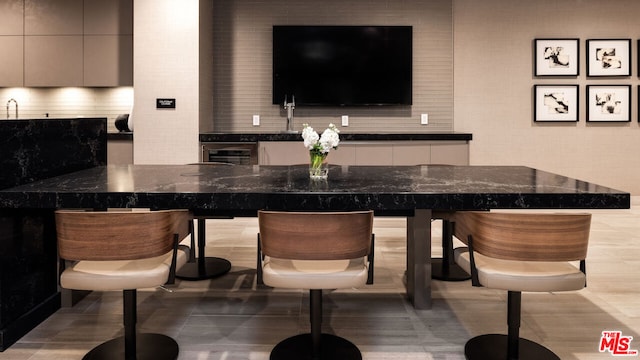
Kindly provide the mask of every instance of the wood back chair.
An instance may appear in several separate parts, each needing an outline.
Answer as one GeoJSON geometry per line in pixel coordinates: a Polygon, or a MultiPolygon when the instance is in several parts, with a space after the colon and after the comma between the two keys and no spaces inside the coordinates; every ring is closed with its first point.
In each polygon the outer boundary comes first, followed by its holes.
{"type": "Polygon", "coordinates": [[[191,215],[188,210],[142,211],[95,211],[57,210],[56,215],[56,226],[58,241],[59,257],[68,260],[88,260],[97,261],[120,260],[131,260],[155,257],[170,252],[174,246],[174,233],[182,240],[190,233],[189,222],[191,215]]]}
{"type": "Polygon", "coordinates": [[[473,285],[508,290],[507,312],[508,334],[487,334],[474,337],[465,343],[465,355],[467,359],[475,360],[510,359],[548,359],[559,360],[558,356],[542,345],[519,336],[521,313],[521,296],[523,291],[544,292],[553,292],[578,290],[586,286],[586,259],[591,219],[591,214],[563,213],[559,214],[543,213],[481,212],[457,212],[452,215],[455,236],[467,244],[468,248],[458,248],[455,252],[455,261],[471,274],[473,285]],[[572,263],[576,261],[580,262],[579,268],[572,263]]]}
{"type": "Polygon", "coordinates": [[[264,255],[285,259],[308,260],[328,260],[351,259],[368,255],[371,249],[371,240],[373,221],[373,211],[345,212],[289,212],[261,211],[258,213],[261,248],[264,255]]]}
{"type": "Polygon", "coordinates": [[[137,289],[157,287],[174,281],[176,269],[187,261],[189,249],[179,248],[179,242],[191,233],[192,216],[188,210],[145,211],[125,209],[112,211],[57,210],[55,214],[59,254],[62,259],[72,261],[72,265],[63,269],[60,278],[61,287],[69,289],[103,291],[118,290],[123,292],[123,313],[124,335],[107,341],[95,347],[85,355],[83,359],[147,359],[174,360],[178,357],[179,347],[176,341],[170,337],[162,334],[148,333],[136,333],[137,314],[137,289]]]}
{"type": "Polygon", "coordinates": [[[270,359],[329,359],[358,360],[362,359],[359,349],[347,339],[321,331],[322,315],[322,290],[357,287],[372,282],[373,260],[373,211],[335,212],[301,212],[259,211],[258,264],[258,273],[259,283],[263,278],[266,285],[277,287],[310,289],[310,333],[302,334],[290,337],[277,344],[271,352],[270,359]]]}
{"type": "Polygon", "coordinates": [[[469,211],[459,211],[453,216],[455,237],[468,244],[468,237],[472,234],[473,242],[473,250],[486,256],[507,260],[536,261],[565,261],[582,260],[586,259],[591,219],[591,214],[512,213],[481,212],[469,211]]]}

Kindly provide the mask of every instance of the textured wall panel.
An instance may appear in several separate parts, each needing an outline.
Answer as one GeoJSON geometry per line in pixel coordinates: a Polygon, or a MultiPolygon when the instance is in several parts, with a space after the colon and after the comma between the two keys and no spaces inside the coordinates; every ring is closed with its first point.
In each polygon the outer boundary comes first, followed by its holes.
{"type": "Polygon", "coordinates": [[[330,121],[340,125],[340,115],[350,115],[350,126],[342,131],[357,132],[424,132],[453,130],[453,52],[452,5],[451,0],[408,0],[400,1],[386,0],[352,1],[329,0],[320,2],[313,0],[288,1],[284,0],[262,1],[214,1],[214,78],[214,130],[224,132],[259,132],[284,130],[286,126],[286,113],[280,106],[271,104],[272,40],[272,25],[413,25],[413,105],[401,107],[299,107],[295,109],[294,128],[300,130],[304,122],[318,128],[324,128],[330,121]],[[261,115],[261,126],[255,128],[251,122],[253,113],[261,115]],[[420,125],[420,113],[429,113],[429,126],[420,125]]]}

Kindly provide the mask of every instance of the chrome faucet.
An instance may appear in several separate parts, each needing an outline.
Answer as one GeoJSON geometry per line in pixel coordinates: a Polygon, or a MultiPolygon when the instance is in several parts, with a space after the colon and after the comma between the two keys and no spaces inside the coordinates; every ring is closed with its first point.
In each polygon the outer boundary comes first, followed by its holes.
{"type": "Polygon", "coordinates": [[[18,105],[17,101],[13,98],[12,98],[10,99],[9,99],[6,105],[7,119],[11,118],[10,117],[10,115],[9,111],[11,102],[15,103],[15,118],[18,119],[18,105]]]}
{"type": "Polygon", "coordinates": [[[287,127],[286,132],[291,133],[295,133],[297,132],[293,130],[293,111],[295,108],[295,97],[293,94],[292,98],[292,102],[289,103],[287,100],[287,95],[285,95],[284,105],[284,109],[287,110],[287,127]]]}

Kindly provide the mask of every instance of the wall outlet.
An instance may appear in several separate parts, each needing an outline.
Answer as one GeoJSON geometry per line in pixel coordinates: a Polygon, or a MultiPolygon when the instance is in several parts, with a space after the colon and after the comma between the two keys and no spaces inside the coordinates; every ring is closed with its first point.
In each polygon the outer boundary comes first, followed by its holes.
{"type": "Polygon", "coordinates": [[[342,126],[346,127],[349,126],[349,116],[347,115],[342,115],[341,119],[342,123],[342,126]]]}
{"type": "Polygon", "coordinates": [[[421,114],[421,125],[428,125],[428,114],[424,113],[426,114],[421,114]]]}
{"type": "Polygon", "coordinates": [[[260,115],[253,115],[252,122],[254,127],[255,126],[259,126],[260,124],[260,115]]]}

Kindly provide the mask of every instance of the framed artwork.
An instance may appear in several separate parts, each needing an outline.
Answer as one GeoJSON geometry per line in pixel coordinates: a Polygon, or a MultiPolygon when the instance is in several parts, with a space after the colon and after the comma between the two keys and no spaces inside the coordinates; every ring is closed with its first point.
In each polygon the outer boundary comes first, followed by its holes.
{"type": "Polygon", "coordinates": [[[539,122],[577,122],[579,109],[578,105],[579,93],[578,85],[534,85],[534,121],[539,122]]]}
{"type": "Polygon", "coordinates": [[[575,76],[579,75],[579,39],[575,38],[569,38],[565,39],[534,39],[534,54],[535,76],[575,76]]]}
{"type": "MultiPolygon", "coordinates": [[[[637,69],[638,73],[639,78],[640,76],[640,54],[638,57],[638,67],[637,69]]],[[[640,39],[638,40],[637,41],[638,49],[640,49],[640,39]]]]}
{"type": "Polygon", "coordinates": [[[624,122],[630,121],[631,107],[631,85],[587,85],[587,121],[624,122]]]}
{"type": "MultiPolygon", "coordinates": [[[[637,89],[638,91],[638,105],[640,109],[640,86],[639,84],[637,89]]],[[[640,112],[638,112],[638,122],[640,122],[640,112]]]]}
{"type": "Polygon", "coordinates": [[[590,39],[586,41],[587,46],[587,62],[588,76],[631,76],[631,39],[590,39]]]}

